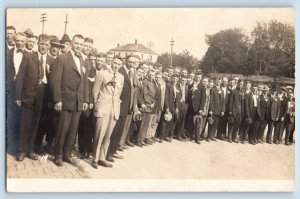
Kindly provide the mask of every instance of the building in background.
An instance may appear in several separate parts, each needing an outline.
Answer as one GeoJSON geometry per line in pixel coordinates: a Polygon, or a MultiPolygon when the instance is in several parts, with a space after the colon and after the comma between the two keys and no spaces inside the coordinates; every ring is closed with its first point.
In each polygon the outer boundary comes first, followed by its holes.
{"type": "Polygon", "coordinates": [[[136,43],[125,44],[127,45],[121,45],[117,44],[117,47],[110,50],[110,51],[114,53],[114,55],[118,55],[124,58],[128,55],[133,54],[138,55],[141,59],[145,61],[149,61],[154,63],[156,62],[159,54],[150,49],[146,47],[142,44],[138,44],[136,39],[135,42],[136,43]]]}

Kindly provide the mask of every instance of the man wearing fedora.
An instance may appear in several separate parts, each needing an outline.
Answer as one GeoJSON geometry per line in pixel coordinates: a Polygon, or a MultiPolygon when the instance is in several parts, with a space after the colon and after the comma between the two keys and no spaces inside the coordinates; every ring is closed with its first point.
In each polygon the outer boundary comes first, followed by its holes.
{"type": "Polygon", "coordinates": [[[50,39],[51,46],[49,50],[49,55],[53,57],[55,60],[59,54],[61,49],[64,48],[64,45],[60,43],[60,42],[57,36],[53,36],[51,40],[50,39]]]}
{"type": "Polygon", "coordinates": [[[284,89],[280,88],[278,88],[278,94],[277,92],[278,98],[278,102],[280,105],[279,113],[279,117],[277,121],[275,122],[274,137],[274,143],[277,144],[281,144],[282,142],[282,136],[284,129],[284,125],[286,117],[288,105],[287,99],[284,95],[284,89]]]}
{"type": "Polygon", "coordinates": [[[269,87],[265,85],[260,88],[261,92],[260,96],[259,97],[259,107],[258,111],[259,115],[259,119],[258,136],[258,141],[259,143],[263,143],[265,129],[266,129],[268,118],[269,120],[269,111],[268,111],[270,104],[270,100],[268,96],[269,88],[269,87]]]}

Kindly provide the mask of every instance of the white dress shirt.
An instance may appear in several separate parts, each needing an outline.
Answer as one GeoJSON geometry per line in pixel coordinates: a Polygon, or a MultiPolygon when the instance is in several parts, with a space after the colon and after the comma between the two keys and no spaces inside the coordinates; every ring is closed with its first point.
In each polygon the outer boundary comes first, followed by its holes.
{"type": "Polygon", "coordinates": [[[15,75],[16,77],[19,71],[20,65],[23,57],[23,53],[21,52],[17,52],[17,48],[15,48],[14,51],[13,59],[15,70],[15,75]]]}
{"type": "Polygon", "coordinates": [[[74,51],[72,50],[70,50],[71,53],[75,62],[78,72],[81,74],[81,68],[80,59],[76,56],[74,51]]]}
{"type": "Polygon", "coordinates": [[[257,107],[257,100],[258,96],[254,94],[253,93],[254,106],[255,107],[257,107]]]}
{"type": "Polygon", "coordinates": [[[44,73],[42,81],[44,84],[47,84],[47,77],[46,75],[49,71],[49,69],[46,64],[47,54],[42,55],[39,51],[38,53],[38,58],[40,62],[42,56],[43,58],[43,62],[42,64],[44,73]]]}

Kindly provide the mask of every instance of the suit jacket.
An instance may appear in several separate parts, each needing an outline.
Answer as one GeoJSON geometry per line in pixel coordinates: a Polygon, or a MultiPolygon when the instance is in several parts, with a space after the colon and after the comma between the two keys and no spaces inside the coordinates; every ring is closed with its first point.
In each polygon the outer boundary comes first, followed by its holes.
{"type": "Polygon", "coordinates": [[[112,85],[108,84],[113,78],[113,72],[111,69],[105,70],[104,70],[99,73],[96,77],[94,84],[93,90],[94,108],[94,113],[95,117],[102,117],[111,113],[112,113],[115,120],[118,120],[120,115],[120,106],[121,102],[120,98],[122,91],[124,83],[124,76],[117,72],[115,78],[116,84],[114,88],[112,85]]]}
{"type": "MultiPolygon", "coordinates": [[[[35,103],[35,99],[37,94],[37,88],[39,84],[39,59],[37,51],[32,53],[30,53],[24,54],[20,67],[19,72],[16,78],[16,91],[15,96],[16,100],[22,100],[22,103],[29,105],[31,105],[35,103]]],[[[49,74],[47,70],[50,69],[50,65],[52,65],[54,61],[54,59],[48,55],[46,57],[46,69],[45,67],[47,79],[49,80],[49,74]]],[[[49,91],[48,90],[45,94],[45,95],[49,95],[49,91]]]]}
{"type": "Polygon", "coordinates": [[[176,86],[176,96],[175,94],[173,86],[173,84],[169,83],[167,83],[166,86],[166,91],[164,107],[164,112],[168,107],[172,114],[174,114],[177,107],[179,110],[180,106],[181,92],[180,87],[177,83],[176,86]]]}
{"type": "Polygon", "coordinates": [[[231,92],[229,88],[227,86],[227,90],[225,94],[225,96],[223,91],[221,86],[221,100],[222,112],[225,112],[223,113],[228,114],[229,110],[229,106],[227,105],[229,105],[229,101],[231,92]]]}
{"type": "Polygon", "coordinates": [[[130,109],[131,99],[132,98],[131,93],[132,86],[131,81],[129,76],[123,66],[119,69],[119,73],[123,75],[124,79],[124,83],[122,92],[120,97],[121,101],[121,106],[120,115],[122,116],[126,116],[130,113],[130,109]]]}
{"type": "Polygon", "coordinates": [[[260,118],[260,120],[268,120],[269,116],[268,108],[270,101],[269,103],[269,99],[268,97],[266,98],[262,95],[260,95],[259,98],[258,108],[257,111],[258,109],[258,114],[260,118]]]}
{"type": "Polygon", "coordinates": [[[254,105],[253,95],[252,92],[248,92],[250,93],[246,93],[245,96],[245,117],[248,118],[253,118],[255,116],[254,105]]]}
{"type": "MultiPolygon", "coordinates": [[[[6,89],[9,90],[15,90],[15,76],[17,76],[15,69],[14,62],[14,48],[10,48],[12,49],[7,50],[6,57],[6,89]]],[[[25,51],[24,50],[23,56],[29,53],[25,51]]]]}
{"type": "Polygon", "coordinates": [[[203,109],[205,102],[206,98],[206,94],[205,92],[206,88],[204,87],[202,83],[199,83],[197,87],[197,90],[194,91],[193,99],[192,100],[192,104],[194,113],[198,113],[200,111],[198,110],[203,110],[203,109]]]}
{"type": "Polygon", "coordinates": [[[272,98],[274,97],[269,97],[270,104],[268,108],[269,122],[270,120],[272,121],[276,121],[276,118],[280,119],[280,112],[281,106],[279,98],[276,96],[276,97],[272,98]]]}
{"type": "Polygon", "coordinates": [[[229,105],[228,111],[231,112],[232,112],[233,117],[236,118],[241,117],[242,111],[242,103],[240,98],[240,94],[239,90],[235,89],[233,89],[230,96],[228,105],[229,105]]]}
{"type": "Polygon", "coordinates": [[[63,103],[62,109],[69,111],[81,111],[83,108],[83,103],[89,103],[89,93],[88,95],[89,89],[87,80],[86,71],[84,65],[84,61],[80,58],[80,71],[78,71],[77,67],[72,54],[71,55],[71,50],[67,52],[59,55],[55,60],[52,66],[50,78],[50,85],[52,90],[54,103],[61,102],[63,103]]]}
{"type": "Polygon", "coordinates": [[[219,90],[215,87],[214,86],[211,90],[210,99],[209,111],[212,111],[214,116],[215,115],[220,116],[222,110],[221,101],[221,91],[219,90]]]}
{"type": "Polygon", "coordinates": [[[288,106],[288,101],[287,97],[283,96],[282,99],[281,101],[280,99],[280,117],[282,117],[286,118],[287,114],[288,106]]]}

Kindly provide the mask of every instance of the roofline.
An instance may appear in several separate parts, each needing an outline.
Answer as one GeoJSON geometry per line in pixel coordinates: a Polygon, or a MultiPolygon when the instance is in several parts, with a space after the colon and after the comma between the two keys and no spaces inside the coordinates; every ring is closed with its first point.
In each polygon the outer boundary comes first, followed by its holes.
{"type": "Polygon", "coordinates": [[[156,54],[153,50],[153,53],[151,52],[140,51],[134,50],[120,50],[114,49],[110,49],[110,51],[124,51],[137,52],[146,53],[150,54],[159,55],[157,52],[156,54]]]}

